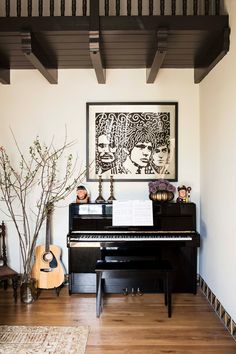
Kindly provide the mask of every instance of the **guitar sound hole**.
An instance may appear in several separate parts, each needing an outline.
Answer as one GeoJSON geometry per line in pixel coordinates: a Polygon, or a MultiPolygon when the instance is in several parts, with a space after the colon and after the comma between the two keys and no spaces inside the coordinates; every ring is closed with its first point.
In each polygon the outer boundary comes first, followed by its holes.
{"type": "Polygon", "coordinates": [[[48,253],[44,253],[43,258],[43,260],[46,262],[50,262],[53,258],[53,254],[52,256],[51,252],[46,252],[48,253]]]}

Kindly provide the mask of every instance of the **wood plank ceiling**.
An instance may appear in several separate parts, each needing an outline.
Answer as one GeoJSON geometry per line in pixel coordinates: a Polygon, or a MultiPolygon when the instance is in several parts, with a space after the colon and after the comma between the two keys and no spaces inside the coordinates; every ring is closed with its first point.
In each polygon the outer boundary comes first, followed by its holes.
{"type": "Polygon", "coordinates": [[[10,84],[10,69],[32,69],[37,68],[51,84],[57,84],[57,69],[81,69],[94,68],[99,83],[105,83],[105,69],[147,68],[147,83],[155,82],[159,68],[194,68],[194,82],[198,84],[229,50],[229,39],[230,33],[228,15],[212,16],[173,16],[169,15],[149,16],[99,16],[96,1],[90,11],[90,16],[18,17],[0,17],[0,82],[4,84],[10,84]]]}

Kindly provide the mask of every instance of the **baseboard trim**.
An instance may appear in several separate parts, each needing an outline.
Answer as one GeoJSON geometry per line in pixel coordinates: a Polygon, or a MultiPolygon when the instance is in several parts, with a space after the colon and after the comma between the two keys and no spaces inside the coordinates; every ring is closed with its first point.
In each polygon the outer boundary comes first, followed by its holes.
{"type": "Polygon", "coordinates": [[[221,303],[213,292],[203,278],[199,275],[199,285],[200,289],[205,296],[219,318],[229,332],[232,336],[235,341],[236,341],[236,324],[231,317],[226,311],[221,303]]]}

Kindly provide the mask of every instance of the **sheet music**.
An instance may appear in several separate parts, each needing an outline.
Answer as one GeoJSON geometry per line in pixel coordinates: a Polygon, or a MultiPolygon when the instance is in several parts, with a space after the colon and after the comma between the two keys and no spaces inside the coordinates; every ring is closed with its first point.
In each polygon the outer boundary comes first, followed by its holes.
{"type": "Polygon", "coordinates": [[[153,211],[152,207],[153,205],[151,200],[131,200],[127,201],[113,201],[113,205],[112,224],[114,226],[153,226],[153,211]]]}
{"type": "Polygon", "coordinates": [[[82,215],[91,214],[95,214],[102,215],[102,205],[96,204],[97,205],[91,204],[80,204],[79,207],[79,214],[82,215]]]}

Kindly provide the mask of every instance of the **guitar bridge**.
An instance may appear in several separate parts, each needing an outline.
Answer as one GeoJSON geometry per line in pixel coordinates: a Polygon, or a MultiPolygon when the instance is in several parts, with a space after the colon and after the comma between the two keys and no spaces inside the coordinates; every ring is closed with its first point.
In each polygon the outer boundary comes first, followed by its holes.
{"type": "Polygon", "coordinates": [[[40,271],[45,272],[50,272],[53,270],[50,268],[41,268],[40,271]]]}

